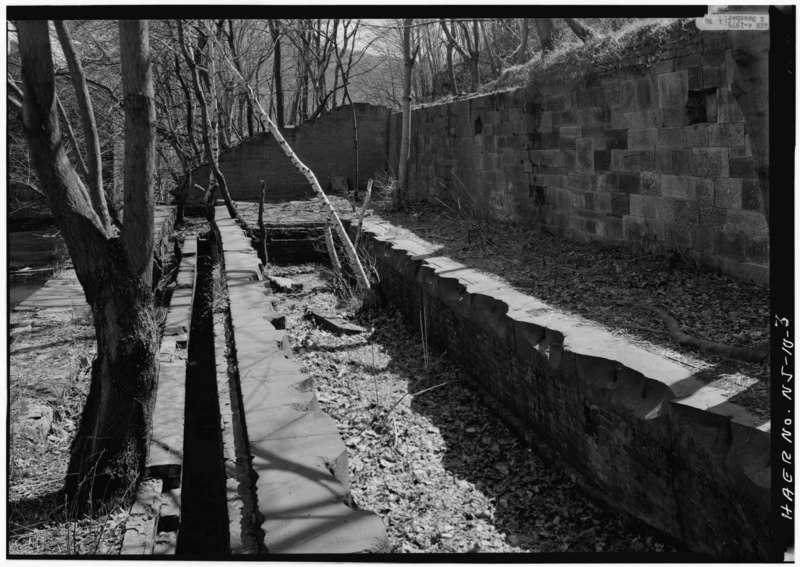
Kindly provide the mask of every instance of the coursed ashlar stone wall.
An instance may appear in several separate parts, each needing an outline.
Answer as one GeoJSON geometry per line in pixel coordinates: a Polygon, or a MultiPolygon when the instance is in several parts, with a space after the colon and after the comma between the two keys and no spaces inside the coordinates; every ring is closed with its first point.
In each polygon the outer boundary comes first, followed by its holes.
{"type": "MultiPolygon", "coordinates": [[[[762,283],[768,283],[769,242],[762,187],[756,172],[765,170],[767,131],[768,32],[739,33],[700,31],[687,22],[658,40],[645,37],[625,52],[623,60],[603,60],[580,67],[555,67],[532,80],[526,87],[415,109],[412,114],[409,186],[411,198],[460,202],[478,217],[538,227],[578,240],[595,240],[647,250],[670,248],[729,274],[762,283]]],[[[390,129],[390,168],[396,172],[401,115],[393,114],[390,129]]]]}
{"type": "Polygon", "coordinates": [[[364,220],[365,245],[375,258],[382,291],[414,327],[425,312],[429,344],[444,352],[493,398],[499,412],[525,439],[549,448],[551,457],[572,470],[596,496],[624,510],[678,540],[689,549],[727,560],[765,560],[769,557],[772,532],[770,509],[770,424],[733,402],[738,392],[716,380],[706,383],[693,374],[697,370],[643,349],[584,320],[578,320],[483,273],[436,254],[439,247],[423,241],[403,229],[373,220],[364,220]]]}
{"type": "MultiPolygon", "coordinates": [[[[387,158],[388,125],[390,109],[356,102],[355,107],[343,106],[298,126],[283,128],[282,134],[297,155],[315,174],[323,190],[329,191],[332,177],[346,177],[351,191],[355,184],[355,148],[353,140],[353,109],[358,123],[359,147],[358,153],[359,163],[358,187],[365,187],[368,179],[384,171],[387,158]]],[[[268,131],[247,139],[220,154],[219,165],[234,200],[255,201],[260,200],[260,179],[266,182],[265,199],[269,201],[303,200],[313,197],[314,193],[306,178],[298,171],[268,131]]],[[[193,172],[193,182],[205,188],[208,184],[209,169],[204,164],[193,172]]],[[[192,190],[190,203],[202,203],[202,193],[192,190]]]]}

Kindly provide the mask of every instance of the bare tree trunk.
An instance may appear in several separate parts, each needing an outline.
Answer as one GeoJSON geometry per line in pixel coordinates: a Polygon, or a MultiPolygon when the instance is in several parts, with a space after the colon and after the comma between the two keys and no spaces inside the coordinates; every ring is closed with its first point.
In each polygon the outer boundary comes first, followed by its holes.
{"type": "Polygon", "coordinates": [[[520,45],[518,49],[516,63],[519,65],[525,63],[527,60],[527,47],[529,35],[529,18],[523,18],[522,23],[521,38],[520,45]]]}
{"type": "Polygon", "coordinates": [[[357,250],[362,233],[363,219],[371,198],[373,184],[373,180],[371,178],[368,182],[365,199],[363,203],[358,222],[356,236],[354,240],[354,246],[357,250]]]}
{"type": "Polygon", "coordinates": [[[199,158],[201,152],[195,139],[194,130],[194,109],[192,101],[192,96],[180,71],[179,55],[175,52],[174,59],[175,72],[179,83],[184,94],[186,106],[186,135],[195,156],[199,158]]]}
{"type": "Polygon", "coordinates": [[[62,103],[58,97],[56,100],[60,117],[67,131],[68,137],[74,149],[79,170],[84,176],[87,181],[90,179],[91,175],[83,158],[73,129],[62,103]]]}
{"type": "MultiPolygon", "coordinates": [[[[357,114],[355,105],[350,97],[349,88],[349,81],[342,64],[341,55],[335,45],[334,52],[337,62],[337,68],[341,71],[343,84],[344,96],[344,100],[347,100],[351,106],[353,129],[354,161],[353,188],[354,186],[353,198],[354,202],[358,199],[359,173],[359,152],[358,129],[357,114]]],[[[347,37],[345,34],[345,41],[347,41],[347,37]]]]}
{"type": "Polygon", "coordinates": [[[220,118],[219,136],[221,148],[225,150],[231,147],[233,137],[232,118],[233,112],[234,94],[233,81],[230,81],[224,88],[221,103],[218,104],[218,110],[220,118]]]}
{"type": "Polygon", "coordinates": [[[408,187],[408,166],[410,146],[410,127],[411,113],[410,109],[411,99],[411,77],[414,60],[411,53],[411,31],[412,19],[403,19],[403,57],[404,65],[402,111],[401,145],[398,166],[399,172],[398,187],[393,196],[393,205],[395,209],[401,209],[408,187]]]}
{"type": "Polygon", "coordinates": [[[551,19],[535,18],[535,22],[540,39],[543,55],[549,53],[554,48],[554,36],[555,28],[551,19]]]}
{"type": "Polygon", "coordinates": [[[335,248],[333,237],[330,225],[327,225],[324,230],[327,250],[328,250],[332,268],[334,275],[337,278],[341,277],[342,271],[342,267],[335,248]]]}
{"type": "Polygon", "coordinates": [[[274,43],[273,58],[273,67],[276,111],[276,120],[278,128],[284,129],[284,97],[282,83],[281,58],[280,25],[279,20],[268,20],[269,24],[271,36],[274,43]]]}
{"type": "Polygon", "coordinates": [[[258,224],[261,235],[261,249],[265,269],[268,264],[267,237],[267,233],[263,217],[265,197],[265,183],[262,179],[260,182],[260,196],[258,218],[258,224]]]}
{"type": "Polygon", "coordinates": [[[595,36],[594,31],[589,27],[585,25],[577,20],[573,18],[564,18],[564,20],[576,36],[584,43],[591,39],[595,36]]]}
{"type": "Polygon", "coordinates": [[[247,120],[247,129],[249,137],[253,137],[254,134],[253,115],[254,114],[251,102],[248,100],[246,104],[247,120]]]}
{"type": "Polygon", "coordinates": [[[105,194],[103,188],[101,154],[99,138],[97,132],[91,99],[82,66],[76,52],[66,24],[60,20],[56,20],[54,24],[68,65],[80,112],[84,133],[89,173],[88,180],[90,195],[94,207],[107,230],[111,225],[111,220],[108,213],[105,194]]]}
{"type": "Polygon", "coordinates": [[[151,287],[152,281],[154,204],[153,183],[155,176],[155,116],[154,93],[150,63],[150,54],[147,22],[134,20],[120,21],[120,48],[126,55],[121,61],[123,99],[125,103],[124,196],[125,207],[122,235],[132,273],[146,285],[151,287]]]}
{"type": "Polygon", "coordinates": [[[254,97],[253,90],[231,62],[226,58],[228,64],[244,85],[255,106],[264,118],[271,133],[279,145],[295,166],[307,179],[315,192],[321,200],[328,213],[330,221],[339,236],[349,260],[355,276],[360,286],[364,289],[370,289],[370,284],[359,258],[343,226],[339,217],[330,201],[325,194],[312,170],[303,163],[289,145],[275,124],[269,117],[258,100],[254,97]]]}
{"type": "Polygon", "coordinates": [[[184,220],[184,214],[185,204],[189,193],[193,187],[192,178],[191,167],[185,163],[183,169],[183,176],[179,188],[174,193],[176,205],[176,224],[181,224],[184,220]]]}
{"type": "Polygon", "coordinates": [[[137,153],[135,165],[126,164],[125,217],[122,238],[106,229],[94,209],[88,192],[68,160],[61,140],[55,100],[55,84],[47,21],[18,21],[19,43],[25,92],[23,125],[33,161],[54,216],[68,247],[77,275],[93,312],[97,344],[97,358],[93,366],[90,390],[72,448],[65,484],[67,496],[79,512],[86,509],[88,502],[118,494],[130,489],[141,471],[144,461],[155,377],[157,337],[152,307],[151,272],[153,221],[152,205],[154,145],[152,84],[149,69],[147,23],[139,21],[120,22],[120,36],[126,120],[126,155],[137,153]],[[140,174],[134,180],[129,174],[137,167],[140,174]],[[134,235],[142,235],[133,246],[134,235]]]}
{"type": "MultiPolygon", "coordinates": [[[[196,96],[200,105],[203,130],[203,140],[211,174],[219,187],[228,212],[231,217],[239,220],[246,226],[244,219],[240,216],[236,207],[230,196],[225,178],[218,166],[216,147],[216,133],[211,122],[207,103],[200,80],[198,67],[188,50],[183,30],[183,23],[179,20],[178,25],[179,41],[183,55],[191,71],[196,96]]],[[[213,188],[209,186],[209,194],[213,188]]],[[[213,86],[212,82],[209,87],[213,86]]]]}
{"type": "MultiPolygon", "coordinates": [[[[480,43],[479,24],[478,20],[473,20],[474,50],[468,42],[470,58],[469,57],[472,77],[472,90],[477,91],[480,84],[479,67],[480,43]]],[[[469,34],[465,33],[468,40],[469,34]]]]}
{"type": "Polygon", "coordinates": [[[500,71],[500,65],[497,60],[494,53],[492,46],[493,41],[490,41],[489,34],[486,29],[485,23],[481,22],[480,24],[483,34],[484,38],[484,42],[486,46],[490,64],[491,67],[495,76],[499,75],[500,71]]]}
{"type": "Polygon", "coordinates": [[[451,84],[451,89],[450,89],[453,94],[458,95],[459,93],[453,61],[453,46],[448,42],[446,49],[446,53],[447,71],[451,84]]]}

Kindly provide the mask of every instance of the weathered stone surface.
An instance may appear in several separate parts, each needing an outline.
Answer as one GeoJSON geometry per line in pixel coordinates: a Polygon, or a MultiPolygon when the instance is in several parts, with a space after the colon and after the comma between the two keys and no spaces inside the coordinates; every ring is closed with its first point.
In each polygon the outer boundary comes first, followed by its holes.
{"type": "MultiPolygon", "coordinates": [[[[91,317],[91,310],[86,301],[83,289],[78,281],[74,269],[70,268],[62,271],[50,279],[39,289],[15,307],[15,311],[37,311],[42,310],[71,311],[74,318],[91,317]]],[[[155,249],[158,251],[166,248],[169,239],[174,218],[174,208],[165,206],[157,206],[154,215],[154,233],[155,249]]]]}
{"type": "Polygon", "coordinates": [[[45,441],[51,430],[54,416],[53,410],[50,406],[42,404],[34,404],[29,406],[24,416],[21,417],[19,421],[13,424],[15,434],[23,437],[34,443],[40,443],[45,441]]]}
{"type": "Polygon", "coordinates": [[[197,238],[184,241],[178,275],[191,280],[191,284],[178,289],[174,292],[169,305],[159,355],[159,372],[152,418],[151,439],[146,460],[146,476],[163,479],[171,486],[178,486],[182,474],[186,383],[186,366],[196,267],[197,238]]]}
{"type": "Polygon", "coordinates": [[[349,187],[348,180],[346,176],[331,176],[329,179],[329,187],[332,194],[345,195],[349,192],[349,187]]]}
{"type": "Polygon", "coordinates": [[[151,438],[146,465],[146,475],[155,478],[179,480],[181,475],[183,451],[186,379],[186,363],[184,359],[173,362],[162,361],[159,366],[159,373],[155,404],[153,412],[151,438]]]}
{"type": "MultiPolygon", "coordinates": [[[[557,234],[637,247],[639,237],[628,238],[617,216],[613,221],[586,217],[579,193],[604,191],[599,187],[578,187],[564,178],[591,172],[661,174],[695,177],[703,186],[683,187],[699,201],[714,200],[709,189],[719,178],[754,179],[758,159],[749,148],[748,137],[767,128],[764,120],[747,126],[736,97],[768,79],[762,52],[752,57],[756,72],[747,85],[731,83],[742,63],[735,61],[732,34],[719,32],[710,52],[704,52],[706,38],[715,33],[692,30],[677,49],[658,49],[657,54],[632,52],[609,66],[575,69],[577,79],[511,91],[511,96],[477,95],[466,104],[457,102],[429,105],[413,110],[411,120],[424,136],[412,137],[410,191],[415,197],[431,202],[452,200],[452,185],[447,191],[442,180],[451,181],[454,172],[467,193],[481,203],[472,211],[477,217],[523,224],[536,223],[557,234]],[[567,189],[569,198],[532,207],[533,187],[567,189]],[[522,107],[546,89],[539,121],[526,122],[522,107]],[[475,105],[495,110],[481,114],[482,135],[474,135],[475,105]],[[529,199],[517,197],[527,189],[531,192],[529,199]],[[494,152],[495,141],[504,151],[494,152]],[[509,150],[524,150],[512,156],[509,150]],[[514,197],[506,197],[513,186],[514,197]]],[[[399,151],[400,113],[391,116],[389,167],[396,171],[399,151]]],[[[714,268],[739,276],[739,271],[728,272],[727,264],[710,253],[701,259],[714,268]]],[[[584,208],[596,212],[607,212],[610,202],[584,208]]],[[[651,192],[642,194],[660,196],[659,185],[650,185],[651,192]]],[[[746,236],[753,239],[767,235],[761,231],[746,236]]],[[[751,198],[743,209],[757,206],[751,198]]],[[[673,193],[665,196],[686,198],[673,193]]]]}
{"type": "MultiPolygon", "coordinates": [[[[264,538],[263,545],[268,553],[346,553],[386,551],[387,547],[386,532],[379,518],[371,513],[348,507],[344,503],[349,497],[346,448],[338,434],[336,423],[319,409],[311,380],[290,357],[291,350],[285,330],[276,330],[271,323],[275,313],[268,291],[258,282],[251,281],[249,276],[258,259],[241,249],[224,252],[231,316],[244,417],[252,459],[254,485],[264,538]],[[228,273],[229,264],[236,268],[228,273]]],[[[225,239],[229,236],[236,238],[235,227],[229,223],[225,231],[220,227],[225,251],[225,239]]],[[[229,496],[229,509],[239,510],[237,501],[229,496]]],[[[408,242],[409,246],[420,252],[415,242],[408,242]]]]}
{"type": "Polygon", "coordinates": [[[276,276],[269,276],[268,278],[269,282],[274,290],[283,293],[292,293],[300,291],[303,289],[303,284],[294,281],[288,278],[276,276]]]}
{"type": "Polygon", "coordinates": [[[125,526],[125,532],[121,551],[121,555],[152,555],[154,547],[157,523],[161,505],[162,480],[150,479],[141,481],[138,489],[136,498],[125,526]]]}
{"type": "MultiPolygon", "coordinates": [[[[679,539],[693,549],[720,556],[764,557],[763,541],[768,541],[769,436],[762,431],[765,424],[729,401],[736,391],[725,392],[694,377],[694,369],[644,350],[592,324],[560,312],[533,298],[525,296],[478,272],[438,258],[423,259],[413,279],[401,268],[412,254],[391,240],[384,224],[381,240],[374,240],[368,227],[366,233],[368,246],[377,259],[385,294],[412,321],[424,307],[432,336],[447,336],[446,348],[465,371],[494,396],[525,437],[544,436],[561,456],[590,477],[611,502],[679,539]],[[733,534],[743,542],[736,550],[718,542],[733,534]],[[592,417],[591,429],[603,431],[587,434],[587,411],[592,417]],[[511,322],[510,332],[502,320],[511,322]]],[[[625,215],[621,222],[635,221],[639,231],[664,229],[664,222],[625,215]]],[[[405,240],[404,230],[395,229],[396,240],[405,240]]]]}
{"type": "Polygon", "coordinates": [[[366,329],[358,325],[351,323],[345,319],[332,314],[322,313],[311,310],[307,314],[309,318],[322,328],[332,333],[343,335],[352,335],[366,332],[366,329]]]}
{"type": "Polygon", "coordinates": [[[659,108],[679,106],[685,105],[689,89],[688,84],[688,70],[675,71],[677,72],[659,74],[658,79],[658,88],[659,108]]]}

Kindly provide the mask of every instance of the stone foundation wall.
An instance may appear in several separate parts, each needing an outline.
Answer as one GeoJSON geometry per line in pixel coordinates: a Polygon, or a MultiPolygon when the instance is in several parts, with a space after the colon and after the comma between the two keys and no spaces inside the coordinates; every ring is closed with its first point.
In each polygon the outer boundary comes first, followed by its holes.
{"type": "MultiPolygon", "coordinates": [[[[314,195],[307,180],[294,166],[269,132],[248,139],[220,154],[220,166],[234,200],[255,201],[260,200],[260,179],[266,182],[265,198],[270,201],[282,201],[306,199],[314,195]]],[[[324,191],[330,190],[330,177],[345,176],[352,190],[354,182],[353,112],[351,106],[344,106],[295,127],[283,128],[282,134],[301,160],[314,172],[324,191]]],[[[359,140],[359,187],[365,187],[368,179],[385,170],[387,151],[389,108],[358,103],[355,106],[359,140]]],[[[193,172],[193,182],[207,188],[209,171],[207,166],[201,166],[193,172]]],[[[202,203],[202,193],[192,190],[190,203],[202,203]]]]}
{"type": "Polygon", "coordinates": [[[644,350],[584,321],[577,321],[535,299],[515,291],[488,276],[436,254],[436,247],[415,238],[411,233],[391,225],[364,220],[365,243],[376,260],[382,294],[401,311],[414,329],[424,309],[430,345],[446,353],[500,406],[500,414],[527,440],[545,444],[560,463],[573,471],[594,494],[676,539],[689,549],[729,560],[764,560],[768,555],[772,530],[770,522],[770,425],[729,400],[737,393],[698,381],[690,368],[644,350]]]}
{"type": "MultiPolygon", "coordinates": [[[[731,275],[767,284],[769,275],[769,234],[764,212],[768,183],[768,32],[700,32],[690,23],[674,27],[665,37],[643,37],[624,52],[622,60],[608,58],[582,67],[557,65],[520,88],[412,110],[409,186],[411,198],[458,202],[479,217],[524,225],[542,226],[565,237],[636,247],[643,250],[670,248],[731,275]]],[[[392,115],[390,169],[397,172],[401,114],[392,115]]]]}

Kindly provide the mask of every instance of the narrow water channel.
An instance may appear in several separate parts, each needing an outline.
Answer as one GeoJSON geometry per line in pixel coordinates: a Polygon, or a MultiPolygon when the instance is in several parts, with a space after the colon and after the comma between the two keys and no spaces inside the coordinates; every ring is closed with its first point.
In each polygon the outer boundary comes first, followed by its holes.
{"type": "Polygon", "coordinates": [[[200,238],[198,242],[197,261],[197,276],[189,339],[186,390],[184,456],[181,498],[181,522],[176,551],[178,555],[197,557],[217,556],[227,552],[229,538],[218,395],[215,371],[213,316],[212,242],[200,238]]]}

